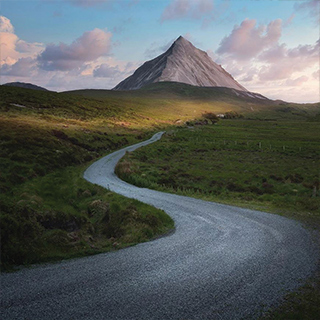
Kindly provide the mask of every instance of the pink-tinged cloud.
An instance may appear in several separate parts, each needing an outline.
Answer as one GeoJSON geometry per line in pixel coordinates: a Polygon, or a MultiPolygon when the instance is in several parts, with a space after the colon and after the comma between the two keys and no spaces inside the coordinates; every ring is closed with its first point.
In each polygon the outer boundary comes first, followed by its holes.
{"type": "Polygon", "coordinates": [[[65,71],[76,69],[81,67],[84,63],[96,60],[100,57],[108,55],[111,49],[111,41],[112,33],[104,31],[100,29],[94,29],[94,30],[86,32],[72,43],[69,45],[62,43],[58,45],[53,44],[49,44],[43,52],[38,56],[38,60],[40,68],[50,71],[58,70],[65,71]]]}
{"type": "Polygon", "coordinates": [[[11,65],[7,64],[3,64],[0,69],[1,76],[2,75],[8,76],[25,77],[31,77],[33,72],[36,70],[36,60],[30,57],[26,57],[28,58],[21,58],[15,63],[11,65]]]}
{"type": "Polygon", "coordinates": [[[309,78],[306,76],[301,76],[295,79],[287,79],[286,81],[286,85],[291,86],[300,86],[307,81],[308,81],[309,78]]]}
{"type": "Polygon", "coordinates": [[[287,27],[292,24],[293,19],[295,18],[295,14],[291,14],[291,15],[288,19],[284,21],[283,26],[286,27],[287,27]]]}
{"type": "Polygon", "coordinates": [[[221,42],[217,51],[218,54],[225,55],[233,59],[248,60],[258,55],[259,53],[277,43],[280,38],[282,29],[282,22],[280,18],[271,22],[267,26],[261,25],[257,26],[256,20],[249,20],[247,19],[242,22],[240,26],[235,26],[230,35],[224,38],[221,42]]]}
{"type": "Polygon", "coordinates": [[[18,59],[24,57],[36,55],[38,53],[43,49],[43,45],[40,43],[29,43],[25,41],[19,39],[19,38],[14,32],[14,28],[9,19],[3,16],[0,16],[0,56],[1,62],[0,60],[0,65],[4,64],[11,65],[17,62],[18,59]]]}
{"type": "Polygon", "coordinates": [[[19,39],[14,33],[14,28],[9,19],[3,16],[0,16],[0,46],[1,50],[0,54],[1,64],[12,62],[15,62],[18,57],[18,53],[16,50],[16,44],[19,39]]]}
{"type": "Polygon", "coordinates": [[[190,1],[188,0],[174,0],[165,8],[161,16],[161,21],[178,19],[183,17],[186,16],[190,8],[190,1]]]}
{"type": "Polygon", "coordinates": [[[196,3],[192,12],[192,17],[196,19],[200,19],[205,15],[206,15],[210,12],[212,12],[214,5],[212,0],[198,0],[196,3]]]}
{"type": "Polygon", "coordinates": [[[268,64],[261,68],[259,75],[260,80],[265,81],[272,81],[281,79],[285,79],[291,77],[294,73],[303,71],[313,67],[319,65],[320,51],[320,41],[318,40],[315,45],[301,45],[295,48],[289,49],[283,44],[266,51],[259,56],[258,60],[268,64]]]}
{"type": "Polygon", "coordinates": [[[16,44],[18,40],[18,38],[15,34],[6,32],[0,32],[0,37],[1,57],[1,63],[8,63],[8,61],[16,61],[19,55],[17,51],[16,50],[16,44]]]}
{"type": "Polygon", "coordinates": [[[282,45],[277,44],[276,45],[269,49],[261,53],[259,57],[259,60],[269,63],[275,63],[279,61],[280,60],[285,58],[287,54],[287,50],[288,50],[285,44],[280,44],[282,45]]]}
{"type": "Polygon", "coordinates": [[[14,33],[14,28],[9,19],[3,16],[0,16],[0,32],[10,33],[14,33]]]}
{"type": "Polygon", "coordinates": [[[185,18],[200,19],[212,12],[214,6],[213,4],[213,0],[173,0],[164,10],[160,18],[161,22],[168,20],[175,20],[185,18]]]}

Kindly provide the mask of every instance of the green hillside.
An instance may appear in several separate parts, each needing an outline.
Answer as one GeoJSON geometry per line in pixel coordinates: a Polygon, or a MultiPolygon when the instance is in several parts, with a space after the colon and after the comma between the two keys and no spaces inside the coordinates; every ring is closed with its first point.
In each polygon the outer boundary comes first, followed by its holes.
{"type": "MultiPolygon", "coordinates": [[[[82,179],[82,172],[94,160],[124,146],[138,142],[151,136],[155,131],[168,130],[174,125],[183,126],[186,121],[190,126],[197,121],[204,122],[203,115],[212,112],[244,117],[249,127],[252,119],[285,121],[289,119],[305,123],[319,118],[319,104],[298,105],[272,101],[255,97],[245,96],[234,90],[223,88],[200,88],[177,83],[158,83],[133,91],[87,90],[59,93],[4,86],[0,86],[1,99],[0,104],[0,198],[2,255],[1,260],[2,267],[7,268],[17,265],[96,253],[126,246],[152,238],[173,228],[173,222],[167,215],[146,205],[127,200],[88,183],[82,179]],[[114,216],[123,217],[117,220],[114,216]]],[[[237,134],[231,126],[230,134],[237,134]]]]}
{"type": "Polygon", "coordinates": [[[306,119],[320,113],[320,103],[314,104],[302,104],[288,103],[279,100],[275,101],[261,98],[262,96],[256,98],[246,95],[239,91],[227,88],[197,87],[181,83],[167,82],[162,82],[146,86],[139,90],[125,91],[99,90],[81,90],[68,92],[68,94],[80,95],[85,97],[97,99],[101,101],[114,101],[121,102],[124,109],[133,111],[138,115],[148,117],[150,121],[156,120],[161,120],[174,122],[178,120],[185,120],[199,117],[205,112],[213,112],[217,114],[222,114],[228,111],[235,111],[249,118],[258,119],[306,119]]]}
{"type": "Polygon", "coordinates": [[[112,250],[148,240],[173,228],[173,221],[163,212],[138,202],[126,199],[86,182],[82,177],[83,172],[90,162],[124,146],[144,140],[152,134],[154,129],[151,125],[147,130],[136,125],[131,128],[124,124],[135,117],[122,108],[120,103],[109,101],[101,101],[84,97],[11,87],[0,86],[1,99],[0,104],[0,203],[1,225],[1,268],[8,269],[15,265],[54,260],[112,250]]]}

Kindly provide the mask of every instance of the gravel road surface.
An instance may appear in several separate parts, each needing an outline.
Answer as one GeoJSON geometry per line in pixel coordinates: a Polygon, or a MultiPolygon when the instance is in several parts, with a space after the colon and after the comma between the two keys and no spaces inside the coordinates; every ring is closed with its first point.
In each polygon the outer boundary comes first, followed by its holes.
{"type": "Polygon", "coordinates": [[[114,175],[114,167],[125,152],[155,141],[161,138],[161,132],[149,140],[113,153],[92,164],[84,174],[85,179],[128,197],[137,199],[165,210],[175,220],[176,230],[172,235],[115,252],[61,262],[54,264],[37,266],[14,273],[1,275],[1,319],[135,319],[139,320],[166,319],[255,319],[267,308],[278,303],[289,290],[294,290],[306,280],[315,271],[318,254],[309,232],[296,222],[279,216],[190,198],[136,187],[123,182],[114,175]]]}

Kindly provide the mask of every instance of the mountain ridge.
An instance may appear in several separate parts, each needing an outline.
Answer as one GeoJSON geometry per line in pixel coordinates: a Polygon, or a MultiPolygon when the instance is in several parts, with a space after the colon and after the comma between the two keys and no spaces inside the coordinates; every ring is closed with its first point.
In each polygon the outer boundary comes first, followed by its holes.
{"type": "Polygon", "coordinates": [[[203,87],[224,87],[231,88],[243,91],[249,91],[241,85],[225,70],[211,59],[206,52],[195,47],[191,42],[180,36],[170,47],[168,50],[155,58],[146,62],[141,66],[130,76],[119,83],[113,90],[136,90],[148,84],[158,82],[178,82],[203,87]]]}
{"type": "Polygon", "coordinates": [[[51,91],[43,87],[35,85],[31,83],[17,82],[9,82],[11,83],[6,83],[1,86],[3,86],[18,87],[28,89],[42,91],[51,91]]]}

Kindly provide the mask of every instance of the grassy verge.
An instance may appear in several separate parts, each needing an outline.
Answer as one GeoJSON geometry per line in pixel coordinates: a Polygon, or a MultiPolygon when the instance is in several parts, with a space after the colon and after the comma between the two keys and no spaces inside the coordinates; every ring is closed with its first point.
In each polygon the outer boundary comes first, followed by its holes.
{"type": "MultiPolygon", "coordinates": [[[[320,221],[320,194],[319,189],[320,171],[320,133],[318,129],[319,124],[315,122],[264,121],[242,120],[224,120],[215,125],[207,126],[194,126],[170,131],[158,142],[127,154],[118,164],[116,171],[121,178],[135,185],[189,196],[239,206],[275,213],[299,220],[314,230],[316,239],[319,243],[320,221]]],[[[277,310],[272,310],[264,319],[316,319],[320,313],[320,271],[298,291],[290,294],[277,310]]]]}
{"type": "Polygon", "coordinates": [[[96,186],[92,186],[81,178],[83,171],[89,162],[124,146],[136,143],[149,137],[154,130],[153,125],[131,127],[123,124],[123,119],[137,119],[135,115],[124,110],[119,102],[105,101],[49,92],[39,92],[25,89],[0,87],[1,98],[0,105],[0,205],[1,233],[1,268],[6,271],[17,265],[55,260],[107,251],[145,241],[165,232],[174,227],[172,220],[162,212],[141,203],[118,196],[96,186]]]}
{"type": "Polygon", "coordinates": [[[166,232],[173,228],[173,220],[162,211],[135,200],[130,200],[87,182],[82,177],[83,167],[68,167],[56,171],[43,177],[33,179],[22,185],[17,189],[14,196],[2,196],[1,203],[1,230],[2,252],[2,268],[7,269],[15,265],[26,264],[56,260],[99,253],[129,246],[146,241],[166,232]]]}

